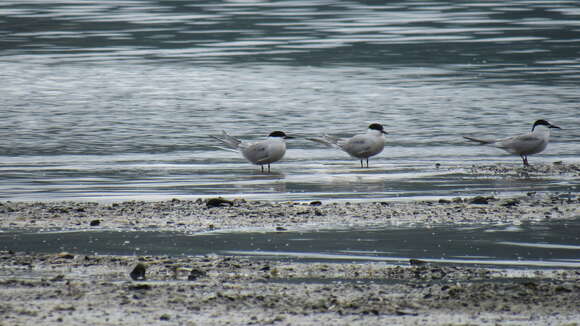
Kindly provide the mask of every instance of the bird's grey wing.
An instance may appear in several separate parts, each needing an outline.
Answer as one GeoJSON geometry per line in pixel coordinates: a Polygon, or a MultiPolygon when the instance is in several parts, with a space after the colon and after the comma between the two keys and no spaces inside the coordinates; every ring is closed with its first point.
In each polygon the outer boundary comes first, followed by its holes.
{"type": "Polygon", "coordinates": [[[543,139],[532,134],[523,135],[515,136],[499,140],[495,143],[497,147],[507,149],[512,148],[517,150],[522,151],[534,148],[540,146],[544,143],[543,139]]]}
{"type": "Polygon", "coordinates": [[[347,141],[339,144],[342,149],[348,153],[354,156],[366,156],[370,154],[373,150],[373,142],[366,137],[362,137],[354,136],[347,141]]]}
{"type": "Polygon", "coordinates": [[[268,145],[263,143],[255,143],[249,145],[243,149],[244,156],[249,160],[254,163],[259,164],[269,159],[268,150],[268,145]]]}

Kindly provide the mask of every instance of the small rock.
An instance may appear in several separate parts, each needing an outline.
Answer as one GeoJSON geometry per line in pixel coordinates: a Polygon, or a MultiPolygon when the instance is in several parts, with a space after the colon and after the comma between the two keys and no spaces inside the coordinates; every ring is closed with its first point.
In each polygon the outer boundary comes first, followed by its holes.
{"type": "Polygon", "coordinates": [[[65,275],[60,274],[50,279],[51,282],[58,282],[63,281],[65,277],[63,276],[65,275]]]}
{"type": "Polygon", "coordinates": [[[469,201],[470,204],[474,204],[483,205],[490,203],[488,202],[495,199],[496,198],[492,197],[476,196],[469,201]]]}
{"type": "Polygon", "coordinates": [[[287,231],[287,229],[283,227],[279,226],[277,228],[276,226],[276,231],[280,232],[285,231],[287,231]]]}
{"type": "Polygon", "coordinates": [[[416,259],[410,259],[409,262],[411,266],[419,266],[427,264],[427,262],[422,260],[416,259]]]}
{"type": "Polygon", "coordinates": [[[101,221],[97,219],[95,220],[90,221],[90,224],[88,225],[93,226],[99,226],[101,222],[101,221]]]}
{"type": "Polygon", "coordinates": [[[193,281],[199,278],[199,277],[203,277],[207,276],[207,273],[204,271],[197,269],[192,269],[188,277],[189,282],[190,281],[193,281]]]}
{"type": "Polygon", "coordinates": [[[218,198],[211,198],[206,201],[206,205],[208,208],[217,207],[222,207],[228,205],[231,207],[232,206],[234,206],[234,202],[232,201],[227,200],[220,197],[218,198]]]}
{"type": "Polygon", "coordinates": [[[58,258],[69,259],[74,259],[75,255],[67,252],[62,252],[58,254],[57,255],[58,258]]]}
{"type": "Polygon", "coordinates": [[[314,201],[310,202],[310,205],[313,206],[318,206],[322,205],[322,202],[320,201],[314,201]]]}
{"type": "Polygon", "coordinates": [[[398,309],[395,311],[396,315],[401,316],[418,316],[418,313],[409,309],[398,309]]]}
{"type": "Polygon", "coordinates": [[[501,205],[505,207],[511,207],[518,206],[520,203],[521,202],[517,199],[510,199],[501,204],[501,205]]]}
{"type": "Polygon", "coordinates": [[[444,199],[440,199],[439,198],[438,203],[443,204],[450,204],[451,202],[450,200],[444,199]]]}
{"type": "Polygon", "coordinates": [[[128,287],[129,290],[133,290],[137,291],[144,290],[150,290],[151,288],[152,287],[148,284],[135,284],[137,285],[132,285],[128,287]]]}
{"type": "Polygon", "coordinates": [[[145,280],[146,278],[145,276],[146,272],[146,268],[144,264],[140,263],[139,264],[138,263],[130,274],[130,277],[134,280],[145,280]]]}

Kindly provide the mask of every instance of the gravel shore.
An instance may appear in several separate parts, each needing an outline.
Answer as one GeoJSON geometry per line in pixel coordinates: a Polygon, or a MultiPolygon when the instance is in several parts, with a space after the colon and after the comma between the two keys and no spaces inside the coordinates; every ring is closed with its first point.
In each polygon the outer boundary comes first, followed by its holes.
{"type": "MultiPolygon", "coordinates": [[[[25,253],[0,250],[0,325],[226,325],[545,325],[577,325],[580,318],[580,269],[502,269],[430,264],[416,260],[400,265],[380,263],[312,263],[216,256],[175,257],[153,256],[88,256],[65,252],[49,254],[25,253]]],[[[538,222],[550,219],[574,219],[580,217],[580,200],[576,194],[530,193],[515,197],[484,196],[411,202],[262,202],[231,198],[103,203],[93,202],[0,202],[0,230],[159,230],[185,232],[243,229],[286,230],[331,227],[413,224],[509,223],[538,222]]],[[[491,175],[497,173],[560,173],[555,164],[555,172],[528,169],[503,171],[491,168],[474,167],[473,174],[491,175]]],[[[579,173],[575,166],[568,173],[579,173]]]]}
{"type": "Polygon", "coordinates": [[[539,221],[552,218],[574,218],[580,215],[579,199],[573,194],[549,195],[530,194],[521,197],[499,198],[491,196],[480,196],[469,198],[442,199],[437,201],[397,202],[324,203],[317,201],[308,203],[290,202],[261,202],[238,199],[227,200],[218,198],[190,201],[176,199],[157,202],[135,201],[112,203],[80,202],[0,202],[0,228],[7,229],[81,230],[88,229],[161,230],[192,232],[221,229],[258,228],[270,229],[283,228],[305,228],[325,226],[365,226],[408,223],[485,223],[539,221]]]}

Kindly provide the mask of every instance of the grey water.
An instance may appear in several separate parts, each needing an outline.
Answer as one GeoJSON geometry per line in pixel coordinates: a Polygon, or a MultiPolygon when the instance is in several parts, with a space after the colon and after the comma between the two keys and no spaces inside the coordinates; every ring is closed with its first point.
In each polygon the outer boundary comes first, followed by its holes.
{"type": "Polygon", "coordinates": [[[63,251],[79,254],[120,255],[166,255],[171,256],[214,255],[233,255],[259,259],[263,258],[312,262],[383,262],[387,264],[408,264],[410,259],[416,259],[435,264],[478,265],[516,268],[520,267],[551,268],[580,268],[580,219],[568,221],[510,224],[422,225],[395,225],[361,229],[327,229],[275,232],[252,230],[232,232],[213,232],[189,233],[146,231],[139,232],[109,231],[40,232],[20,231],[0,232],[0,250],[10,250],[17,252],[57,253],[63,251]]]}
{"type": "Polygon", "coordinates": [[[530,159],[531,163],[578,162],[578,124],[580,96],[580,8],[577,1],[540,0],[468,2],[454,1],[217,1],[103,0],[99,1],[53,0],[3,0],[0,4],[0,200],[99,200],[193,198],[221,195],[270,200],[353,200],[435,198],[488,193],[512,194],[532,191],[577,193],[577,177],[557,175],[523,178],[473,175],[467,171],[474,164],[520,164],[519,158],[508,156],[496,149],[471,145],[461,138],[465,134],[500,137],[527,132],[535,119],[544,118],[564,128],[554,133],[547,151],[530,159]],[[382,122],[389,133],[387,148],[371,161],[371,169],[362,169],[345,154],[299,138],[290,142],[285,159],[273,165],[272,174],[263,174],[235,153],[218,149],[209,135],[217,135],[223,130],[250,142],[278,129],[299,137],[329,134],[345,136],[364,131],[369,123],[382,122]]]}

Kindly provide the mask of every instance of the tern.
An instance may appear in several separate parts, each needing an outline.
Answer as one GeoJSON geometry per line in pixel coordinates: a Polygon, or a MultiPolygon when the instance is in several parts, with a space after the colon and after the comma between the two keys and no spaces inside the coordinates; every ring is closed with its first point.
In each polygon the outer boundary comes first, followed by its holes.
{"type": "Polygon", "coordinates": [[[533,126],[530,133],[496,140],[487,140],[464,136],[464,138],[484,145],[488,145],[502,149],[514,155],[519,155],[522,159],[524,166],[529,166],[528,159],[528,155],[536,154],[545,150],[548,144],[550,135],[550,130],[554,128],[561,129],[561,128],[546,121],[541,119],[534,122],[533,126]]]}
{"type": "Polygon", "coordinates": [[[210,136],[219,141],[228,148],[238,151],[251,163],[256,165],[260,165],[263,173],[265,164],[268,168],[268,172],[270,172],[270,164],[278,161],[282,159],[286,151],[286,146],[285,139],[290,139],[294,137],[288,136],[283,131],[272,131],[265,140],[253,143],[247,143],[229,135],[224,131],[222,131],[222,137],[210,136]]]}
{"type": "Polygon", "coordinates": [[[380,153],[384,148],[385,140],[384,135],[387,134],[384,130],[382,125],[377,123],[369,124],[368,131],[364,134],[359,134],[347,139],[339,139],[325,134],[322,138],[307,138],[307,139],[340,149],[347,153],[352,157],[360,160],[362,169],[364,166],[363,162],[366,158],[367,169],[369,166],[369,158],[380,153]]]}

